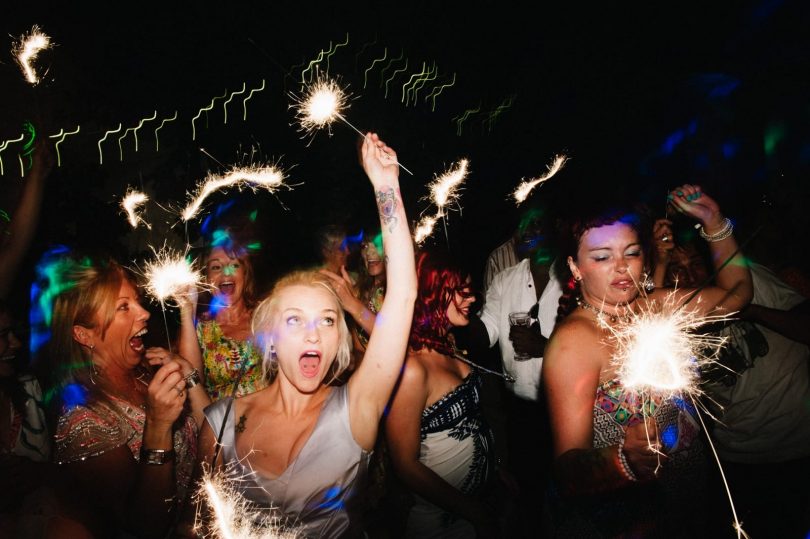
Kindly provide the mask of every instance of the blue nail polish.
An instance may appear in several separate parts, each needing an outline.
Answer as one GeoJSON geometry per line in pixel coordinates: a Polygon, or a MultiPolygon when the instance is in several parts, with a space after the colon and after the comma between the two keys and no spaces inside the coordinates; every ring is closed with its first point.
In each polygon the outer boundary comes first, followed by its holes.
{"type": "Polygon", "coordinates": [[[681,191],[677,191],[676,193],[677,195],[682,197],[683,196],[683,192],[681,191]]]}

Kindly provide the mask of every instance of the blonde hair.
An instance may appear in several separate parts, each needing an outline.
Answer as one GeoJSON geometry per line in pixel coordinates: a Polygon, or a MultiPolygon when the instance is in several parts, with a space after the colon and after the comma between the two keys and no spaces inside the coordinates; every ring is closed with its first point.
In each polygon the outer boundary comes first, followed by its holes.
{"type": "Polygon", "coordinates": [[[345,314],[338,297],[329,279],[316,270],[299,270],[286,275],[277,281],[269,295],[259,303],[254,312],[252,319],[251,327],[256,345],[262,353],[263,361],[263,372],[265,377],[273,377],[277,373],[278,365],[269,336],[278,322],[279,310],[278,302],[281,291],[292,286],[305,286],[313,288],[321,287],[327,290],[332,296],[338,308],[338,319],[339,345],[338,350],[330,369],[331,379],[326,383],[333,383],[348,367],[351,360],[351,338],[346,321],[345,314]]]}
{"type": "MultiPolygon", "coordinates": [[[[91,400],[101,397],[92,389],[96,386],[91,382],[92,354],[74,340],[73,327],[77,325],[90,329],[100,328],[103,339],[115,315],[115,305],[123,280],[131,280],[122,267],[112,260],[96,261],[86,258],[66,257],[53,263],[46,279],[40,274],[40,289],[47,287],[50,302],[49,309],[51,318],[44,321],[50,327],[50,338],[45,352],[51,365],[50,373],[56,386],[61,389],[72,383],[78,383],[86,389],[91,400]]],[[[47,299],[40,297],[40,304],[47,299]]]]}

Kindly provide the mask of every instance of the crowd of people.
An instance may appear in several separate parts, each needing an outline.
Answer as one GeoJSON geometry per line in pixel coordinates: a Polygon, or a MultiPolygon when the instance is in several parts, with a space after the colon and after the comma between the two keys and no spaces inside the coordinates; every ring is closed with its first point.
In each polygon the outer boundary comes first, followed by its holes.
{"type": "MultiPolygon", "coordinates": [[[[735,518],[752,537],[804,537],[810,529],[810,407],[810,352],[807,335],[810,301],[760,260],[751,260],[735,237],[735,223],[699,185],[685,184],[669,191],[666,218],[657,218],[635,200],[560,205],[538,197],[526,203],[514,233],[483,262],[485,280],[478,288],[473,271],[446,249],[416,246],[400,190],[397,154],[374,132],[362,138],[358,159],[372,187],[379,219],[351,241],[344,225],[325,226],[317,235],[321,264],[297,269],[277,279],[268,294],[260,294],[249,241],[227,226],[210,235],[200,257],[204,282],[176,294],[180,321],[167,346],[146,346],[151,314],[142,304],[142,285],[122,261],[61,246],[41,255],[33,282],[28,344],[14,309],[0,298],[0,537],[211,537],[231,524],[302,537],[733,537],[735,518]],[[710,368],[693,364],[700,390],[638,390],[622,377],[616,334],[645,313],[687,308],[695,315],[722,320],[693,330],[728,339],[710,368]],[[201,485],[224,484],[242,501],[242,517],[226,516],[201,485]],[[718,464],[726,470],[736,513],[728,503],[718,464]]],[[[40,147],[0,255],[4,283],[10,282],[26,246],[25,219],[36,218],[37,194],[51,164],[47,148],[40,147]]]]}

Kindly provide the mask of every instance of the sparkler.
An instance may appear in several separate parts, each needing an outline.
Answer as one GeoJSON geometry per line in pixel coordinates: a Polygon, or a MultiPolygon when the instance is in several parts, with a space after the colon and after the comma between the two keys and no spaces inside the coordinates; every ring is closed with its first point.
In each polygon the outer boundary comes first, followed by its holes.
{"type": "Polygon", "coordinates": [[[146,287],[147,292],[163,304],[167,299],[180,297],[188,287],[196,287],[202,284],[202,274],[193,267],[192,263],[188,261],[185,254],[176,252],[165,246],[158,251],[153,250],[155,260],[146,263],[144,274],[147,282],[146,287]]]}
{"type": "MultiPolygon", "coordinates": [[[[295,109],[297,118],[305,135],[314,135],[316,130],[326,127],[331,136],[331,124],[338,118],[360,135],[365,138],[365,134],[353,125],[340,112],[348,107],[348,96],[334,80],[320,74],[314,84],[308,86],[302,96],[291,94],[294,104],[290,107],[295,109]]],[[[414,174],[398,161],[397,165],[411,175],[414,174]]]]}
{"type": "Polygon", "coordinates": [[[546,174],[534,179],[523,181],[515,190],[512,195],[518,205],[525,201],[525,200],[534,188],[552,177],[563,168],[568,159],[568,157],[564,155],[556,155],[551,165],[547,165],[547,170],[546,174]]]}
{"type": "Polygon", "coordinates": [[[232,186],[242,187],[249,186],[255,189],[260,188],[273,192],[283,185],[284,176],[281,170],[272,166],[263,167],[243,167],[235,168],[223,176],[210,175],[200,184],[192,201],[182,212],[182,220],[187,221],[195,217],[205,199],[210,195],[220,189],[232,186]]]}
{"type": "Polygon", "coordinates": [[[430,191],[429,198],[437,208],[437,213],[433,216],[423,217],[418,224],[414,233],[414,241],[418,244],[420,244],[431,235],[436,222],[440,218],[445,216],[445,207],[452,202],[457,202],[459,197],[458,192],[462,183],[467,177],[469,160],[465,159],[461,159],[457,164],[455,168],[449,170],[437,178],[428,186],[430,191]]]}
{"type": "Polygon", "coordinates": [[[40,52],[51,47],[50,37],[40,31],[38,26],[34,25],[28,35],[21,36],[19,43],[12,46],[12,54],[21,68],[25,78],[30,84],[35,85],[39,83],[40,79],[32,65],[40,52]]]}
{"type": "Polygon", "coordinates": [[[437,207],[437,217],[443,217],[445,207],[450,203],[458,200],[458,191],[461,185],[466,178],[468,171],[469,160],[465,159],[461,159],[455,168],[449,170],[434,180],[429,186],[431,199],[437,207]]]}
{"type": "MultiPolygon", "coordinates": [[[[608,324],[602,316],[596,317],[601,326],[609,331],[616,345],[616,351],[612,358],[618,377],[624,387],[641,395],[661,395],[666,398],[679,397],[685,394],[695,398],[703,392],[698,386],[700,369],[714,365],[723,366],[717,362],[717,357],[729,338],[716,335],[695,333],[698,327],[708,324],[733,320],[730,315],[701,315],[696,309],[688,310],[686,304],[676,305],[676,296],[673,290],[660,302],[650,302],[648,307],[639,312],[631,312],[628,323],[615,326],[608,324]]],[[[717,463],[728,497],[734,519],[733,525],[738,537],[748,537],[738,519],[729,487],[711,437],[706,436],[717,463]]],[[[695,406],[696,413],[705,432],[708,432],[699,407],[695,406]]]]}
{"type": "MultiPolygon", "coordinates": [[[[287,529],[282,526],[282,520],[277,509],[260,507],[245,498],[235,487],[232,481],[224,473],[205,471],[199,490],[195,496],[198,502],[204,502],[208,509],[211,531],[206,537],[221,539],[293,539],[300,536],[294,528],[287,529]]],[[[195,532],[201,533],[203,526],[198,517],[195,523],[195,532]]]]}
{"type": "Polygon", "coordinates": [[[142,222],[149,229],[151,229],[151,225],[146,222],[137,212],[137,208],[145,204],[150,199],[146,194],[130,189],[121,201],[121,206],[127,214],[128,218],[128,221],[133,228],[137,228],[139,222],[142,222]]]}

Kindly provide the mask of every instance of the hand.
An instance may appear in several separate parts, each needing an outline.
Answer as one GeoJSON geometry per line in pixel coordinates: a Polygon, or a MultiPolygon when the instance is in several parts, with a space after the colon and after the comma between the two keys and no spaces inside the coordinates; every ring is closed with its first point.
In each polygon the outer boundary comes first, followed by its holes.
{"type": "Polygon", "coordinates": [[[145,353],[145,357],[149,365],[154,366],[163,366],[175,362],[179,364],[181,369],[181,373],[184,378],[192,372],[193,368],[190,362],[181,356],[173,353],[166,349],[161,347],[149,347],[145,353]]]}
{"type": "Polygon", "coordinates": [[[341,275],[338,275],[330,270],[324,269],[319,270],[320,273],[328,277],[342,305],[346,308],[347,305],[352,303],[357,300],[354,284],[351,278],[347,272],[345,266],[341,266],[341,275]]]}
{"type": "Polygon", "coordinates": [[[722,227],[723,218],[720,212],[718,204],[711,198],[701,191],[700,187],[695,185],[685,184],[670,192],[668,196],[669,203],[678,211],[687,215],[699,221],[709,235],[722,227]]]}
{"type": "Polygon", "coordinates": [[[32,156],[32,163],[31,174],[40,177],[45,177],[50,173],[55,163],[54,151],[50,141],[46,138],[38,138],[35,144],[32,156]]]}
{"type": "Polygon", "coordinates": [[[155,373],[147,389],[147,421],[170,426],[181,414],[187,395],[185,388],[185,379],[182,374],[181,365],[178,361],[169,361],[155,373]]]}
{"type": "Polygon", "coordinates": [[[193,315],[196,311],[199,292],[197,286],[192,284],[181,288],[174,294],[173,298],[176,302],[182,311],[191,312],[193,315]]]}
{"type": "Polygon", "coordinates": [[[396,153],[382,141],[376,133],[370,132],[365,136],[361,150],[363,168],[373,185],[397,183],[399,175],[399,167],[396,153]]]}
{"type": "Polygon", "coordinates": [[[510,326],[509,338],[512,342],[515,352],[519,354],[524,354],[533,357],[542,357],[547,340],[541,333],[539,324],[536,322],[529,327],[523,326],[510,326]]]}
{"type": "Polygon", "coordinates": [[[657,424],[653,418],[647,417],[645,421],[626,428],[623,450],[631,469],[639,479],[650,479],[654,477],[659,466],[667,457],[662,451],[662,445],[659,438],[657,424]]]}

